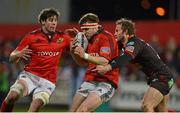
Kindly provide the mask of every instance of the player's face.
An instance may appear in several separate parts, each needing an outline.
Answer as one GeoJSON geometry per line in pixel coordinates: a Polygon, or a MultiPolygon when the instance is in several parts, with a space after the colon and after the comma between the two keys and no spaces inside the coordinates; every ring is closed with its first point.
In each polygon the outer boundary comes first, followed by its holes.
{"type": "Polygon", "coordinates": [[[98,28],[83,28],[82,30],[87,38],[89,41],[93,35],[97,32],[98,28]]]}
{"type": "Polygon", "coordinates": [[[57,16],[52,16],[48,18],[47,19],[44,24],[45,28],[48,32],[55,32],[56,31],[57,23],[57,16]]]}
{"type": "Polygon", "coordinates": [[[114,34],[118,41],[122,39],[123,37],[124,30],[123,32],[122,27],[120,24],[117,24],[115,30],[115,34],[114,34]]]}

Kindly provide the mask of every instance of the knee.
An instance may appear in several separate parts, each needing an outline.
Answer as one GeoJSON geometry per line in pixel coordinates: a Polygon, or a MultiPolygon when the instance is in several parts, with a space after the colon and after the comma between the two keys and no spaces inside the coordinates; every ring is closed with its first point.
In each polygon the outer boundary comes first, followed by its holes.
{"type": "Polygon", "coordinates": [[[143,102],[141,105],[141,107],[142,111],[147,112],[153,112],[154,110],[152,105],[148,103],[143,102]]]}
{"type": "Polygon", "coordinates": [[[33,100],[38,99],[40,99],[43,103],[43,105],[45,105],[49,103],[50,94],[45,92],[38,92],[40,93],[35,93],[37,94],[33,95],[33,100]]]}
{"type": "Polygon", "coordinates": [[[15,82],[13,86],[11,87],[10,91],[12,92],[16,92],[16,94],[19,94],[17,95],[22,96],[24,91],[24,85],[23,84],[19,82],[15,82]]]}
{"type": "Polygon", "coordinates": [[[17,101],[20,96],[19,93],[18,93],[14,91],[10,91],[10,92],[6,98],[5,100],[8,102],[13,102],[17,101]]]}

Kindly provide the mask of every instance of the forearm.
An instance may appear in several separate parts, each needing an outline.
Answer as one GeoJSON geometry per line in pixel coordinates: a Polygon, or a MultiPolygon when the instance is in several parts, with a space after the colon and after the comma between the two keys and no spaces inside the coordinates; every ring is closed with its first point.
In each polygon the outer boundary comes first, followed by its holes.
{"type": "Polygon", "coordinates": [[[89,54],[85,53],[84,55],[84,59],[91,63],[98,65],[104,65],[108,64],[109,61],[103,57],[97,56],[93,56],[89,54]]]}
{"type": "Polygon", "coordinates": [[[131,59],[132,61],[132,57],[130,55],[126,54],[123,55],[118,57],[114,59],[110,62],[111,68],[115,69],[113,68],[119,68],[120,69],[125,65],[127,65],[130,61],[131,59]]]}
{"type": "Polygon", "coordinates": [[[77,64],[81,66],[86,67],[88,66],[88,62],[85,60],[81,58],[77,55],[76,55],[71,52],[71,55],[73,59],[77,64]]]}

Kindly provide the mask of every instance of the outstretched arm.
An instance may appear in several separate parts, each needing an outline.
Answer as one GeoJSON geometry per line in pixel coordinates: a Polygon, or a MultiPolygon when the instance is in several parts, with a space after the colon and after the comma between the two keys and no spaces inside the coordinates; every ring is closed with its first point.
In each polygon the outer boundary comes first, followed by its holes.
{"type": "Polygon", "coordinates": [[[17,50],[15,50],[10,54],[9,61],[12,63],[16,62],[17,63],[20,59],[21,58],[25,60],[27,60],[31,57],[32,51],[30,48],[29,50],[27,45],[26,47],[19,51],[17,50]]]}
{"type": "Polygon", "coordinates": [[[91,54],[85,53],[84,49],[81,47],[76,47],[74,51],[74,54],[78,55],[79,57],[89,62],[90,63],[92,63],[98,65],[104,65],[108,64],[108,60],[106,58],[99,56],[92,56],[91,54]]]}
{"type": "Polygon", "coordinates": [[[125,65],[127,65],[132,58],[133,57],[127,54],[124,55],[122,55],[118,57],[115,59],[112,60],[112,62],[111,60],[109,64],[104,66],[100,65],[96,66],[96,69],[95,69],[91,71],[96,72],[100,74],[101,75],[103,75],[109,71],[110,71],[115,68],[119,68],[120,69],[125,65]]]}

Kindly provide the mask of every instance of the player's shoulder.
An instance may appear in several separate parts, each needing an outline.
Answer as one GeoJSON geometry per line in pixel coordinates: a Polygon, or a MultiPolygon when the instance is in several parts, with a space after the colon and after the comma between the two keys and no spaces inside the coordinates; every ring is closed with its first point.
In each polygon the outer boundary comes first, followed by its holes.
{"type": "Polygon", "coordinates": [[[60,35],[64,35],[66,33],[62,32],[64,31],[56,30],[56,34],[60,35]]]}
{"type": "Polygon", "coordinates": [[[141,47],[142,44],[143,46],[141,39],[135,36],[134,36],[130,38],[129,37],[127,44],[126,43],[127,48],[129,46],[137,47],[141,47]]]}
{"type": "Polygon", "coordinates": [[[70,40],[70,36],[64,32],[59,30],[58,30],[56,31],[57,37],[65,38],[64,39],[70,40]]]}
{"type": "Polygon", "coordinates": [[[100,31],[98,35],[98,37],[99,37],[103,40],[104,39],[105,41],[105,39],[109,40],[109,38],[112,38],[113,40],[114,36],[112,35],[113,34],[108,31],[103,29],[101,30],[100,31]]]}
{"type": "Polygon", "coordinates": [[[102,30],[102,34],[107,37],[110,37],[108,36],[113,37],[113,34],[106,30],[102,30]]]}
{"type": "Polygon", "coordinates": [[[42,32],[38,29],[31,31],[25,34],[22,38],[23,39],[28,39],[32,38],[32,37],[40,32],[42,32]]]}
{"type": "Polygon", "coordinates": [[[27,35],[33,35],[38,34],[42,32],[41,29],[38,29],[34,30],[28,33],[27,35]]]}
{"type": "Polygon", "coordinates": [[[142,39],[136,36],[133,37],[128,40],[128,43],[133,44],[139,44],[137,45],[142,44],[146,42],[142,39]]]}
{"type": "Polygon", "coordinates": [[[62,31],[58,30],[57,30],[56,33],[58,35],[64,36],[68,36],[69,35],[62,31]]]}

